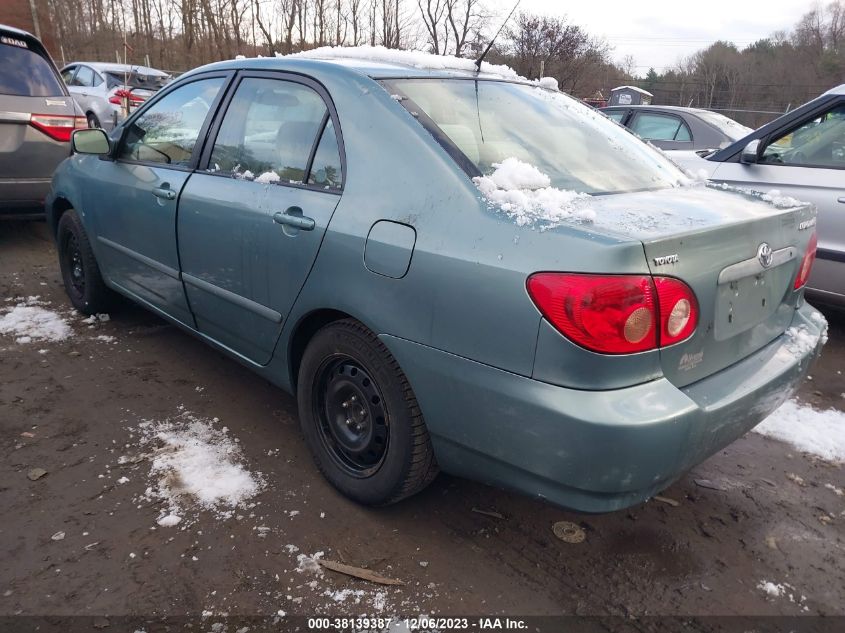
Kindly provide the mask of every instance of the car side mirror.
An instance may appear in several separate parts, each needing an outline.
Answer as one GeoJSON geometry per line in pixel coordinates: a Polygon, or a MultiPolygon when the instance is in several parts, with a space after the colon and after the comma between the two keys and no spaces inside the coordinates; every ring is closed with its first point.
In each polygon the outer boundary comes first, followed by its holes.
{"type": "Polygon", "coordinates": [[[759,158],[760,142],[757,138],[749,142],[743,149],[740,156],[740,162],[744,164],[753,164],[757,163],[759,158]]]}
{"type": "Polygon", "coordinates": [[[74,131],[71,140],[71,145],[73,153],[100,155],[107,155],[110,151],[110,145],[108,137],[103,129],[95,129],[82,129],[74,131]]]}

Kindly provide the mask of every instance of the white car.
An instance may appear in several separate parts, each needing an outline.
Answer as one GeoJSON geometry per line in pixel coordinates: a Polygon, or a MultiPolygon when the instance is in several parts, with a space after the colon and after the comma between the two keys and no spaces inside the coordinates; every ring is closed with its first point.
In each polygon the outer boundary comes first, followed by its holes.
{"type": "Polygon", "coordinates": [[[807,293],[818,301],[845,307],[845,83],[771,122],[721,150],[702,152],[668,152],[672,159],[694,175],[714,181],[765,193],[777,190],[783,195],[814,203],[818,209],[817,228],[818,243],[817,259],[807,286],[807,293]]]}
{"type": "Polygon", "coordinates": [[[60,73],[69,91],[85,114],[90,127],[101,127],[108,130],[113,129],[123,118],[170,81],[172,77],[163,71],[143,66],[111,63],[89,62],[75,62],[64,67],[60,73]]]}

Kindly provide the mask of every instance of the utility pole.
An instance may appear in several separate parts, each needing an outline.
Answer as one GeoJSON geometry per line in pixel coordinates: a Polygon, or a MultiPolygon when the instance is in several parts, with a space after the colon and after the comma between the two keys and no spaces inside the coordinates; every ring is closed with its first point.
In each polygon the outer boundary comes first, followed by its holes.
{"type": "Polygon", "coordinates": [[[40,40],[41,36],[40,26],[36,4],[36,0],[29,0],[29,3],[31,11],[33,26],[34,33],[36,37],[40,40]]]}

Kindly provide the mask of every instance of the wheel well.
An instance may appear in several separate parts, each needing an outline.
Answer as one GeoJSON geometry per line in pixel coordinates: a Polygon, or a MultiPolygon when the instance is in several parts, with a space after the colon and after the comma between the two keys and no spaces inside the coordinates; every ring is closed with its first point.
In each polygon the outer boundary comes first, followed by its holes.
{"type": "Polygon", "coordinates": [[[52,204],[52,209],[48,216],[50,219],[50,224],[53,236],[55,237],[57,233],[58,225],[62,215],[67,211],[73,208],[70,202],[66,199],[61,197],[55,199],[52,204]]]}
{"type": "Polygon", "coordinates": [[[322,328],[332,322],[352,317],[344,312],[332,309],[320,309],[308,314],[298,323],[292,336],[289,348],[289,360],[291,384],[295,392],[297,384],[299,367],[306,348],[312,337],[322,328]]]}

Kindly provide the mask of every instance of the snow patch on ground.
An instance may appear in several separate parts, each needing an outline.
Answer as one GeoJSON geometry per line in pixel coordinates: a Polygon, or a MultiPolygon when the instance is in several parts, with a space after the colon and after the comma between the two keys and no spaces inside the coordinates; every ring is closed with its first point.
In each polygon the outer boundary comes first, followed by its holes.
{"type": "Polygon", "coordinates": [[[834,409],[819,411],[793,400],[788,400],[754,429],[756,433],[786,442],[800,450],[817,456],[825,460],[835,462],[845,462],[845,412],[834,409]]]}
{"type": "Polygon", "coordinates": [[[245,466],[236,440],[230,437],[226,427],[216,428],[213,421],[195,416],[189,412],[183,412],[174,418],[163,421],[143,421],[138,426],[142,446],[152,449],[150,474],[155,483],[146,490],[146,497],[165,501],[166,508],[159,519],[159,525],[176,525],[186,511],[193,508],[213,511],[219,518],[230,518],[237,507],[244,505],[265,486],[261,473],[252,473],[245,466]]]}
{"type": "MultiPolygon", "coordinates": [[[[421,51],[390,49],[380,46],[336,47],[326,46],[289,55],[276,54],[277,57],[295,57],[313,59],[365,60],[374,62],[405,65],[420,69],[454,71],[476,72],[475,60],[448,56],[436,55],[421,51]]],[[[504,65],[498,65],[482,62],[481,69],[482,73],[493,75],[508,79],[524,79],[508,66],[504,65]]]]}
{"type": "Polygon", "coordinates": [[[323,575],[323,569],[319,562],[320,558],[324,555],[324,551],[319,551],[310,556],[303,554],[297,555],[297,571],[301,573],[308,573],[315,574],[319,576],[323,575]]]}
{"type": "Polygon", "coordinates": [[[549,177],[534,166],[510,156],[500,163],[494,163],[494,172],[488,176],[475,177],[473,181],[490,204],[501,209],[519,226],[539,224],[541,229],[551,228],[566,220],[580,220],[586,222],[595,221],[595,212],[581,204],[591,197],[586,194],[553,188],[549,177]]]}
{"type": "Polygon", "coordinates": [[[8,309],[3,309],[4,313],[0,317],[0,333],[15,337],[16,343],[25,344],[35,341],[45,341],[56,342],[64,340],[73,335],[73,330],[65,319],[57,313],[44,307],[47,303],[39,300],[39,296],[30,296],[8,309]]]}

